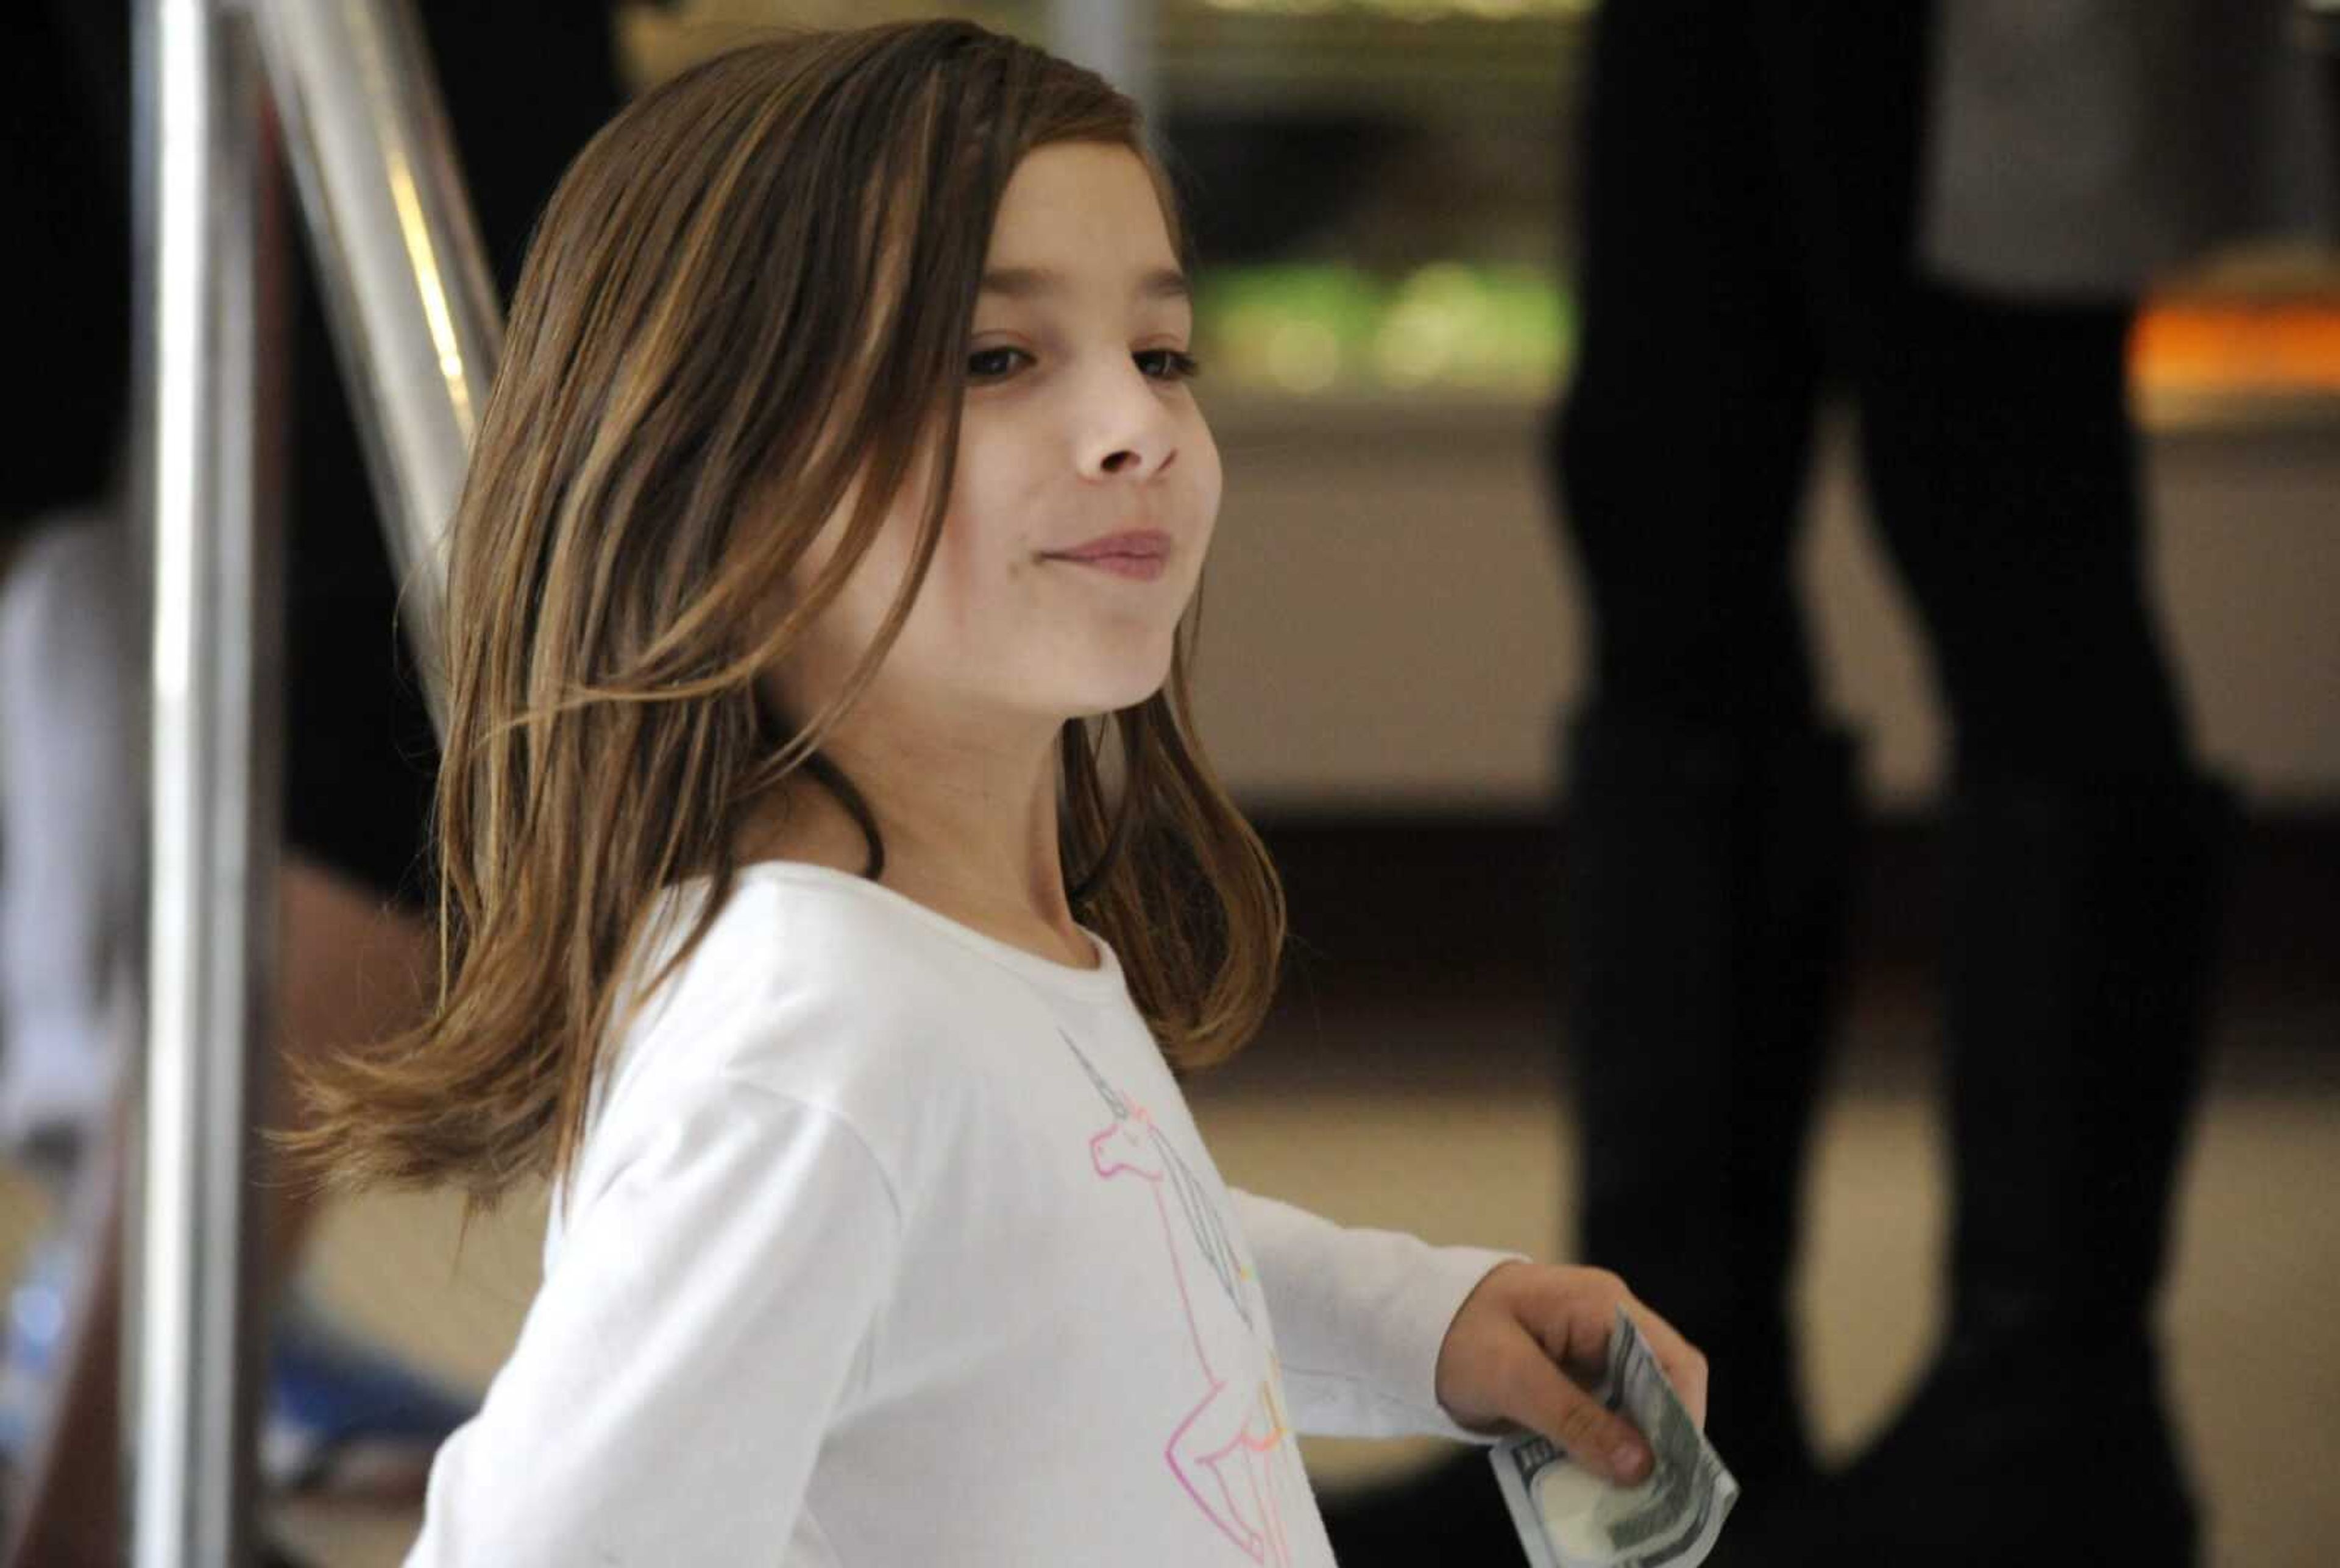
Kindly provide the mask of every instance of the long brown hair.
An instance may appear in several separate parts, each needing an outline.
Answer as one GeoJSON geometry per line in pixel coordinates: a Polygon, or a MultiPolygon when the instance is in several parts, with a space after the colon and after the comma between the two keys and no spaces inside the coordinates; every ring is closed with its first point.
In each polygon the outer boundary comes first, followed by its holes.
{"type": "MultiPolygon", "coordinates": [[[[694,949],[733,886],[743,813],[786,783],[829,788],[863,825],[874,875],[884,846],[852,783],[818,749],[895,640],[931,560],[948,499],[977,287],[1003,189],[1024,154],[1055,141],[1118,144],[1147,158],[1175,245],[1185,249],[1175,203],[1129,101],[1091,73],[967,23],[930,23],[801,35],[739,48],[686,72],[630,104],[580,153],[552,197],[532,243],[453,528],[445,655],[448,729],[437,810],[441,974],[432,1015],[410,1035],[301,1073],[309,1126],[282,1140],[299,1160],[346,1184],[459,1182],[484,1204],[521,1176],[562,1175],[578,1149],[603,1047],[620,1029],[664,889],[697,875],[712,886],[668,968],[694,949]],[[786,656],[851,572],[907,484],[931,483],[911,570],[862,667],[827,712],[784,723],[757,701],[755,676],[786,656]],[[769,608],[818,531],[849,508],[835,554],[776,619],[769,608]]],[[[1061,850],[1075,911],[1115,946],[1135,999],[1176,1067],[1197,1068],[1230,1057],[1254,1033],[1271,997],[1284,927],[1283,896],[1264,851],[1204,760],[1189,717],[1190,616],[1163,692],[1111,718],[1124,759],[1110,785],[1104,722],[1068,722],[1060,739],[1061,850]]]]}

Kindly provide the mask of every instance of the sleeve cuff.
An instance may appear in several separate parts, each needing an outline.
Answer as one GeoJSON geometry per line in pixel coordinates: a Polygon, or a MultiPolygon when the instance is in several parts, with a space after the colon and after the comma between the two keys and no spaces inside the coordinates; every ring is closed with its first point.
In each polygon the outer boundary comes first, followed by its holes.
{"type": "Polygon", "coordinates": [[[1435,1393],[1436,1365],[1447,1333],[1464,1301],[1494,1268],[1506,1262],[1529,1261],[1523,1255],[1467,1246],[1433,1247],[1426,1265],[1415,1272],[1392,1305],[1393,1344],[1417,1348],[1404,1364],[1393,1367],[1393,1390],[1420,1414],[1414,1428],[1424,1434],[1482,1445],[1492,1444],[1502,1434],[1471,1429],[1455,1423],[1439,1404],[1435,1393]]]}
{"type": "Polygon", "coordinates": [[[1520,1255],[1476,1247],[1433,1246],[1406,1233],[1338,1225],[1304,1210],[1237,1189],[1232,1195],[1258,1263],[1276,1340],[1280,1370],[1298,1430],[1318,1435],[1386,1437],[1424,1434],[1488,1444],[1497,1434],[1472,1432],[1453,1421],[1435,1401],[1436,1368],[1445,1337],[1462,1305],[1491,1270],[1520,1255]]]}

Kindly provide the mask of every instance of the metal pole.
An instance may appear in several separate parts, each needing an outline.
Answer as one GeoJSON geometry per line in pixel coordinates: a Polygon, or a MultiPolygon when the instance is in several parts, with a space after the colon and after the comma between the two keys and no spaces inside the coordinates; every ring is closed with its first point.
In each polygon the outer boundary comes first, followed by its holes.
{"type": "Polygon", "coordinates": [[[1152,135],[1160,137],[1158,116],[1161,109],[1155,59],[1156,0],[1052,0],[1048,9],[1048,37],[1051,52],[1096,72],[1135,102],[1145,115],[1152,135]]]}
{"type": "Polygon", "coordinates": [[[444,728],[439,632],[447,572],[448,530],[501,345],[501,311],[461,176],[425,44],[408,0],[254,0],[273,97],[282,118],[323,293],[401,588],[401,616],[433,713],[444,728]]]}
{"type": "Polygon", "coordinates": [[[281,665],[273,420],[282,304],[272,272],[273,179],[251,17],[233,0],[143,0],[139,9],[141,283],[149,292],[140,351],[147,450],[142,460],[153,552],[147,1041],[134,1255],[133,1559],[138,1568],[241,1568],[253,1546],[251,1443],[262,1333],[253,1283],[259,1255],[249,1192],[257,1067],[267,1020],[278,787],[281,665]]]}

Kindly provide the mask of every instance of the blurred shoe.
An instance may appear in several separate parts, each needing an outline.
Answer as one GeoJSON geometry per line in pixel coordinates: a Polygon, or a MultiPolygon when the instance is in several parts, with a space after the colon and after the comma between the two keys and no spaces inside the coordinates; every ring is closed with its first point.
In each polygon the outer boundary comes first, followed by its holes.
{"type": "Polygon", "coordinates": [[[1812,1568],[1817,1561],[1812,1552],[1815,1522],[1832,1501],[1825,1483],[1810,1474],[1795,1480],[1779,1480],[1743,1490],[1703,1568],[1812,1568]]]}
{"type": "Polygon", "coordinates": [[[1322,1513],[1340,1568],[1513,1568],[1526,1560],[1519,1534],[1509,1515],[1485,1451],[1472,1448],[1387,1484],[1331,1493],[1323,1499],[1322,1513]]]}
{"type": "Polygon", "coordinates": [[[1792,1561],[1830,1568],[1890,1563],[1897,1568],[1960,1568],[1978,1563],[2042,1568],[2075,1563],[2118,1563],[2124,1568],[2190,1568],[2200,1560],[2198,1516],[2155,1384],[2155,1359],[2140,1338],[2123,1345],[2060,1343],[2044,1338],[2037,1344],[1954,1340],[1916,1396],[1877,1443],[1822,1491],[1793,1531],[1801,1549],[1792,1561]]]}
{"type": "MultiPolygon", "coordinates": [[[[1337,1561],[1343,1568],[1474,1568],[1482,1563],[1514,1568],[1529,1560],[1483,1452],[1472,1451],[1385,1485],[1332,1493],[1324,1500],[1323,1513],[1337,1561]]],[[[1832,1498],[1808,1480],[1742,1492],[1704,1568],[1810,1568],[1815,1520],[1832,1498]]],[[[1899,1558],[1877,1560],[1900,1568],[1899,1558]]]]}
{"type": "MultiPolygon", "coordinates": [[[[263,1485],[271,1491],[333,1494],[402,1500],[421,1496],[436,1447],[476,1409],[476,1401],[335,1327],[313,1308],[297,1301],[281,1315],[271,1346],[258,1464],[263,1485]]],[[[0,1344],[0,1466],[21,1472],[46,1423],[65,1336],[74,1320],[82,1249],[77,1238],[62,1227],[37,1240],[7,1297],[4,1344],[0,1344]]]]}
{"type": "Polygon", "coordinates": [[[1949,821],[1952,878],[1946,975],[1954,1196],[1948,1333],[1917,1396],[1831,1486],[1809,1562],[1897,1564],[2116,1563],[2138,1568],[2192,1568],[2199,1554],[2198,1511],[2165,1397],[2152,1316],[2166,1265],[2176,1179],[2199,1089],[2222,882],[2236,805],[2219,780],[2196,777],[2095,786],[2030,777],[1964,758],[1949,821]]]}
{"type": "Polygon", "coordinates": [[[64,1230],[52,1230],[35,1241],[7,1295],[5,1334],[0,1334],[0,1464],[12,1473],[22,1474],[32,1456],[32,1447],[45,1425],[65,1331],[71,1321],[81,1251],[64,1230]]]}
{"type": "Polygon", "coordinates": [[[263,1484],[273,1490],[405,1497],[421,1496],[437,1446],[475,1412],[477,1401],[335,1327],[312,1308],[297,1304],[283,1315],[271,1350],[269,1401],[262,1433],[260,1466],[263,1484]]]}

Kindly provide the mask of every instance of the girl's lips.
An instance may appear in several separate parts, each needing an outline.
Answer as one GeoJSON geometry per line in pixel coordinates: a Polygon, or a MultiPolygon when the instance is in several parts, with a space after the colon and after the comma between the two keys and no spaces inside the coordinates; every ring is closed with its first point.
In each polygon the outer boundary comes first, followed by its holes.
{"type": "Polygon", "coordinates": [[[1138,581],[1154,581],[1162,576],[1167,568],[1167,558],[1157,555],[1100,554],[1086,556],[1056,556],[1048,558],[1065,563],[1096,569],[1117,576],[1138,581]]]}
{"type": "Polygon", "coordinates": [[[1121,577],[1141,581],[1155,581],[1166,571],[1173,541],[1165,531],[1142,529],[1100,537],[1065,551],[1049,552],[1045,559],[1098,569],[1121,577]]]}

